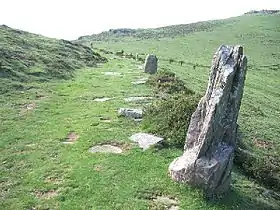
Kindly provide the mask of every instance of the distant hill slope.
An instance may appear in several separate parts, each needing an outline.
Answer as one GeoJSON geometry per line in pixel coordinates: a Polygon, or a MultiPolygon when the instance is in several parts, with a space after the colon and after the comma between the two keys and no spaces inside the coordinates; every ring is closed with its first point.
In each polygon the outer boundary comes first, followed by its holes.
{"type": "Polygon", "coordinates": [[[174,25],[162,27],[151,29],[131,29],[127,28],[115,29],[111,29],[108,31],[103,32],[98,34],[94,34],[86,36],[82,36],[78,38],[77,43],[89,44],[92,41],[106,41],[110,40],[119,41],[125,39],[133,38],[140,39],[154,39],[168,37],[173,37],[186,35],[190,33],[202,31],[212,31],[216,27],[224,24],[225,20],[215,20],[211,21],[205,21],[187,24],[174,25]]]}
{"type": "Polygon", "coordinates": [[[4,25],[0,25],[0,79],[6,79],[16,81],[30,81],[32,78],[37,79],[64,78],[70,76],[74,69],[75,69],[87,66],[93,66],[99,62],[105,62],[106,59],[94,52],[89,47],[68,41],[53,39],[42,36],[19,30],[13,29],[4,25]]]}

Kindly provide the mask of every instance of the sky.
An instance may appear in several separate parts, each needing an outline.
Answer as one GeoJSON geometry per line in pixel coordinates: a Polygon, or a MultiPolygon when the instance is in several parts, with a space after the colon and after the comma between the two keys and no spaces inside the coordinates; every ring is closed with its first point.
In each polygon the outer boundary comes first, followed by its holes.
{"type": "Polygon", "coordinates": [[[143,0],[0,0],[0,25],[4,24],[11,27],[51,37],[72,40],[76,39],[80,36],[89,35],[116,28],[152,28],[177,24],[183,24],[207,20],[221,19],[240,15],[251,10],[272,9],[280,9],[280,0],[233,0],[231,1],[221,0],[143,0]]]}

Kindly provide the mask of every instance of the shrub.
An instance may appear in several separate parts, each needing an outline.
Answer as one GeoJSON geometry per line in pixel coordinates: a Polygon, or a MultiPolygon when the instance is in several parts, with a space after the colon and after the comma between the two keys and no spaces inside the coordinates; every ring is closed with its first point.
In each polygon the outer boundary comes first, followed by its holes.
{"type": "Polygon", "coordinates": [[[186,134],[191,116],[195,110],[198,103],[199,99],[196,95],[190,94],[180,93],[171,96],[166,99],[161,99],[156,101],[145,110],[144,119],[142,125],[144,130],[158,135],[164,137],[168,146],[172,146],[182,148],[185,142],[186,134]]]}
{"type": "Polygon", "coordinates": [[[280,161],[279,157],[275,157],[270,155],[264,154],[259,154],[248,151],[244,145],[240,139],[239,140],[238,147],[236,151],[235,156],[234,163],[238,166],[249,176],[257,180],[267,186],[276,189],[280,190],[280,161]]]}
{"type": "Polygon", "coordinates": [[[185,141],[186,134],[191,116],[195,109],[199,101],[199,97],[191,90],[186,87],[183,81],[176,77],[175,73],[165,70],[151,76],[148,80],[148,84],[153,87],[155,94],[158,95],[164,93],[166,97],[162,97],[158,100],[153,103],[145,109],[144,118],[142,125],[144,130],[164,137],[168,146],[171,146],[183,148],[185,141]]]}
{"type": "Polygon", "coordinates": [[[179,93],[181,92],[187,94],[193,94],[194,92],[186,87],[183,81],[176,77],[175,73],[166,70],[164,71],[158,72],[158,73],[152,76],[150,76],[147,82],[147,84],[151,85],[156,93],[165,93],[170,94],[179,93]]]}

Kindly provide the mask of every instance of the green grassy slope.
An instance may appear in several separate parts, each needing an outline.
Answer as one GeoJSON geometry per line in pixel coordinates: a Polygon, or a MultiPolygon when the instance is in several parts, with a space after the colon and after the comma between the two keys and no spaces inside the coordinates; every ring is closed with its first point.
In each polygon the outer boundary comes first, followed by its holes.
{"type": "MultiPolygon", "coordinates": [[[[203,94],[207,85],[208,75],[212,57],[219,45],[224,44],[232,45],[237,44],[243,45],[248,59],[248,70],[244,95],[239,118],[240,129],[242,133],[242,140],[246,148],[258,154],[261,159],[256,161],[253,165],[249,163],[245,166],[250,174],[261,179],[269,175],[279,184],[275,187],[279,187],[280,175],[279,167],[280,157],[280,125],[279,123],[280,117],[280,27],[280,13],[272,15],[249,15],[231,18],[227,20],[222,20],[224,24],[220,24],[210,31],[201,31],[192,33],[182,36],[176,32],[170,37],[140,40],[133,38],[116,41],[114,37],[110,40],[103,41],[91,41],[95,47],[113,51],[118,51],[122,49],[127,53],[136,53],[140,54],[155,53],[159,58],[159,62],[160,68],[170,69],[178,74],[186,83],[188,87],[201,94],[203,94]],[[170,64],[166,61],[173,59],[176,61],[182,60],[187,63],[182,67],[177,63],[170,64]],[[197,64],[197,69],[192,67],[197,64]],[[260,171],[254,169],[256,168],[260,169],[260,171]]],[[[269,184],[275,186],[275,181],[269,184]]]]}
{"type": "Polygon", "coordinates": [[[110,41],[114,40],[115,41],[137,39],[137,40],[150,39],[155,39],[167,37],[181,36],[200,31],[211,31],[220,25],[224,24],[224,20],[215,20],[213,21],[204,21],[195,23],[187,24],[175,25],[157,28],[151,29],[112,29],[108,31],[102,32],[103,33],[79,37],[77,41],[78,43],[82,43],[88,45],[93,41],[110,41]]]}
{"type": "Polygon", "coordinates": [[[5,93],[12,87],[18,88],[21,86],[20,82],[25,82],[33,80],[45,80],[53,78],[66,78],[70,76],[75,69],[87,66],[94,66],[98,62],[107,61],[97,53],[93,52],[90,48],[64,40],[58,40],[45,37],[23,31],[10,28],[4,25],[0,25],[0,82],[6,85],[6,88],[1,90],[1,93],[5,93]]]}
{"type": "Polygon", "coordinates": [[[143,152],[139,148],[130,146],[129,136],[141,130],[141,126],[133,121],[117,117],[117,108],[122,107],[141,107],[141,104],[124,102],[124,97],[135,96],[151,95],[152,91],[145,85],[141,86],[132,85],[131,82],[147,75],[137,69],[139,64],[127,59],[114,58],[101,67],[78,70],[72,80],[56,81],[45,83],[36,82],[32,84],[38,88],[24,91],[20,95],[0,96],[1,136],[0,146],[1,150],[0,165],[1,188],[0,201],[1,209],[99,209],[103,210],[110,209],[166,209],[156,205],[152,199],[159,194],[177,198],[181,209],[204,209],[215,210],[238,209],[277,209],[280,203],[263,188],[245,177],[235,170],[233,174],[233,185],[231,191],[224,199],[216,201],[206,201],[199,190],[178,184],[171,180],[167,173],[168,166],[173,159],[181,154],[181,150],[169,148],[160,150],[154,149],[143,152]],[[122,154],[92,154],[87,151],[92,145],[109,141],[124,142],[131,149],[122,154]],[[74,145],[66,145],[61,143],[70,131],[76,132],[80,137],[74,145]],[[93,102],[94,98],[103,96],[115,98],[106,102],[93,102]],[[103,72],[114,71],[122,73],[122,77],[105,76],[103,72]],[[100,121],[100,115],[111,118],[111,123],[100,121]],[[27,110],[25,105],[34,103],[35,109],[27,110]],[[42,97],[38,98],[38,91],[42,97]]]}

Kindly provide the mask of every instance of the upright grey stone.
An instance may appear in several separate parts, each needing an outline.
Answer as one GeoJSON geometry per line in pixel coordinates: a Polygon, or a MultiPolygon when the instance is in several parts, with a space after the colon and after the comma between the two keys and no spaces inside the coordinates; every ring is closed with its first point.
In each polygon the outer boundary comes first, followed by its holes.
{"type": "Polygon", "coordinates": [[[157,71],[157,66],[158,58],[154,55],[151,54],[147,55],[144,66],[144,72],[146,73],[155,74],[157,71]]]}
{"type": "Polygon", "coordinates": [[[231,178],[231,172],[233,163],[234,151],[236,147],[236,140],[237,120],[242,98],[247,65],[247,60],[243,53],[243,48],[240,46],[231,47],[222,45],[215,54],[213,60],[207,90],[205,96],[201,99],[195,112],[193,113],[188,130],[183,155],[175,159],[169,166],[169,172],[173,180],[189,184],[204,189],[207,195],[211,196],[225,193],[229,189],[231,178]]]}

